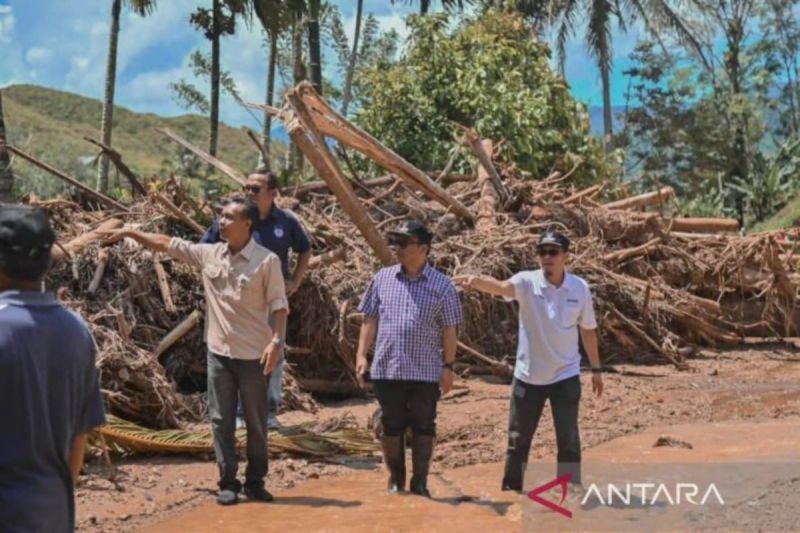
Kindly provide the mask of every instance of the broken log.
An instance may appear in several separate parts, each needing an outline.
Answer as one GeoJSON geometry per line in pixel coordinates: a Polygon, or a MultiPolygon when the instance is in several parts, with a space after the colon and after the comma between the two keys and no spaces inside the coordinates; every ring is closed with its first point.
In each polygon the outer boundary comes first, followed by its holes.
{"type": "Polygon", "coordinates": [[[112,148],[94,139],[84,136],[84,140],[99,147],[104,155],[112,162],[117,169],[131,184],[134,197],[138,195],[146,196],[148,192],[130,168],[123,162],[121,154],[112,148]]]}
{"type": "Polygon", "coordinates": [[[574,203],[581,204],[584,199],[590,199],[597,194],[601,192],[604,187],[606,186],[607,182],[603,182],[592,186],[577,192],[568,197],[561,202],[564,204],[572,204],[574,203]]]}
{"type": "Polygon", "coordinates": [[[602,205],[607,209],[617,210],[628,209],[635,209],[647,206],[662,204],[674,195],[674,190],[670,187],[665,187],[659,190],[635,196],[604,204],[602,205]]]}
{"type": "Polygon", "coordinates": [[[483,168],[487,175],[485,179],[489,179],[494,187],[497,196],[501,204],[505,203],[509,196],[509,192],[503,183],[499,174],[493,164],[491,158],[493,151],[493,142],[489,139],[481,139],[473,128],[466,128],[459,124],[453,123],[464,130],[466,138],[473,152],[479,160],[479,180],[480,178],[480,168],[483,168]]]}
{"type": "Polygon", "coordinates": [[[177,310],[173,300],[171,291],[169,286],[167,274],[156,253],[153,256],[153,263],[156,274],[159,287],[165,307],[168,313],[175,313],[177,310]]]}
{"type": "Polygon", "coordinates": [[[152,196],[168,210],[170,214],[185,224],[200,235],[205,235],[205,228],[204,228],[185,213],[179,208],[161,192],[155,190],[152,195],[152,196]]]}
{"type": "Polygon", "coordinates": [[[377,164],[435,200],[454,213],[470,222],[474,222],[474,218],[469,209],[437,184],[423,172],[412,165],[364,131],[354,125],[329,106],[318,94],[310,83],[302,82],[288,93],[303,101],[308,111],[309,119],[322,135],[327,135],[367,156],[377,164]]]}
{"type": "Polygon", "coordinates": [[[121,219],[112,218],[102,223],[98,227],[75,238],[60,247],[54,247],[52,251],[52,259],[53,263],[69,258],[74,254],[79,252],[88,245],[103,239],[102,233],[108,231],[122,228],[124,224],[121,219]]]}
{"type": "MultiPolygon", "coordinates": [[[[661,237],[657,237],[639,246],[616,251],[607,254],[603,257],[603,261],[615,263],[622,262],[629,259],[647,254],[652,249],[656,247],[661,241],[661,237]]],[[[650,286],[648,283],[648,289],[650,286]]]]}
{"type": "Polygon", "coordinates": [[[513,368],[502,362],[493,359],[481,353],[460,341],[457,341],[457,347],[467,354],[493,367],[501,370],[504,374],[509,376],[513,374],[513,368]]]}
{"type": "Polygon", "coordinates": [[[91,282],[87,290],[88,294],[94,294],[98,289],[102,279],[110,257],[108,250],[104,248],[98,252],[98,262],[91,282]]]}
{"type": "Polygon", "coordinates": [[[739,229],[739,224],[736,219],[722,218],[682,218],[663,219],[663,222],[665,226],[677,232],[699,233],[720,232],[737,232],[739,229]]]}
{"type": "Polygon", "coordinates": [[[158,131],[180,145],[193,153],[203,161],[216,168],[242,186],[246,185],[246,176],[237,170],[222,161],[190,143],[167,128],[157,128],[158,131]]]}
{"type": "Polygon", "coordinates": [[[290,106],[294,111],[294,116],[287,120],[286,126],[291,138],[319,174],[327,183],[338,199],[343,209],[357,227],[385,267],[395,262],[395,257],[384,238],[375,226],[368,213],[355,194],[352,187],[339,168],[324,139],[311,118],[309,111],[295,89],[291,89],[286,97],[290,106]]]}
{"type": "MultiPolygon", "coordinates": [[[[497,174],[490,159],[487,164],[479,154],[478,180],[480,191],[480,197],[477,203],[477,217],[476,228],[479,232],[486,233],[490,233],[496,226],[496,210],[498,203],[498,199],[502,197],[501,189],[498,188],[493,177],[492,171],[497,174]]],[[[476,142],[480,147],[480,151],[487,159],[492,152],[492,141],[488,139],[476,142]]],[[[467,136],[472,144],[471,136],[468,134],[467,136]]],[[[497,175],[495,180],[499,182],[499,175],[497,175]]],[[[474,145],[472,150],[477,152],[474,145]]]]}
{"type": "Polygon", "coordinates": [[[296,380],[299,387],[302,391],[317,394],[327,394],[341,396],[355,396],[359,397],[364,395],[364,391],[359,387],[349,382],[332,382],[328,380],[316,378],[305,378],[297,377],[296,380]]]}
{"type": "Polygon", "coordinates": [[[203,315],[200,310],[195,310],[163,338],[151,355],[151,360],[156,360],[165,352],[192,329],[202,320],[203,315]]]}
{"type": "Polygon", "coordinates": [[[313,256],[309,261],[308,268],[312,270],[324,266],[330,265],[339,261],[343,260],[346,255],[346,251],[344,247],[338,249],[332,250],[319,255],[313,256]]]}
{"type": "Polygon", "coordinates": [[[119,210],[125,212],[130,212],[127,207],[113,199],[85,185],[77,180],[29,154],[12,145],[7,145],[7,150],[11,152],[64,181],[77,188],[91,197],[110,208],[119,210]]]}

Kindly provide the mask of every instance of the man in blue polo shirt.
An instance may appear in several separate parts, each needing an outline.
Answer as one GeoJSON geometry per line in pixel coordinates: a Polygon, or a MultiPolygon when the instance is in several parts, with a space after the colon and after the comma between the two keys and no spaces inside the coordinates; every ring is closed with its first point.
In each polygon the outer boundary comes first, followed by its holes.
{"type": "MultiPolygon", "coordinates": [[[[254,240],[277,255],[280,260],[285,283],[287,298],[296,292],[307,270],[311,254],[311,243],[304,229],[296,216],[289,210],[280,209],[274,201],[279,192],[279,181],[275,174],[265,169],[258,169],[248,177],[244,190],[259,208],[260,219],[253,232],[254,240]],[[289,249],[298,254],[296,266],[293,273],[289,269],[289,249]]],[[[271,375],[268,392],[269,402],[268,428],[278,427],[277,414],[281,399],[281,386],[285,356],[271,375]]],[[[222,241],[218,221],[215,221],[202,238],[200,243],[216,243],[222,241]]]]}
{"type": "Polygon", "coordinates": [[[61,532],[73,530],[75,515],[73,485],[80,474],[88,432],[105,423],[102,399],[95,364],[95,346],[91,335],[84,322],[77,315],[61,306],[51,293],[41,292],[42,279],[48,269],[55,236],[43,211],[24,206],[0,206],[0,404],[3,410],[3,426],[0,432],[0,531],[36,531],[61,532]]]}

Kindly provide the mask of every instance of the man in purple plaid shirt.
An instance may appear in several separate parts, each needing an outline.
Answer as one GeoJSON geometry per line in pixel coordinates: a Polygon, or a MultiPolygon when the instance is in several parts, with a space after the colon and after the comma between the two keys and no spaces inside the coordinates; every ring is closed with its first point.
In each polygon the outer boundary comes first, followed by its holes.
{"type": "Polygon", "coordinates": [[[363,297],[359,309],[366,316],[361,330],[357,355],[357,372],[363,384],[367,368],[367,354],[377,335],[377,343],[370,373],[374,389],[382,411],[381,420],[383,428],[382,444],[384,459],[390,473],[389,492],[403,492],[405,483],[405,431],[408,426],[413,430],[412,449],[413,475],[410,484],[410,492],[428,497],[427,476],[434,446],[436,406],[441,393],[448,393],[453,383],[453,364],[457,343],[456,327],[463,321],[461,303],[455,288],[449,278],[427,264],[433,235],[424,225],[410,220],[397,230],[389,232],[389,239],[401,264],[382,269],[377,273],[363,297]]]}

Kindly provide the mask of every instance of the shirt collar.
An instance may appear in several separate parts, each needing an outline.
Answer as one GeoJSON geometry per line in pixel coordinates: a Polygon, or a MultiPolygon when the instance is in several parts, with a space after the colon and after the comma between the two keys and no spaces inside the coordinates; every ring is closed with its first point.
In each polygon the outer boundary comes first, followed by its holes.
{"type": "Polygon", "coordinates": [[[412,278],[405,274],[403,270],[401,265],[397,265],[397,269],[395,275],[399,279],[405,279],[415,281],[419,280],[422,281],[426,281],[429,279],[432,268],[429,263],[426,262],[425,265],[420,273],[416,278],[412,278]]]}
{"type": "Polygon", "coordinates": [[[270,210],[268,213],[265,217],[261,218],[261,220],[274,220],[278,217],[278,213],[280,210],[278,206],[273,202],[272,207],[271,205],[270,210]]]}
{"type": "Polygon", "coordinates": [[[14,305],[25,306],[55,306],[59,305],[53,294],[49,292],[14,290],[0,291],[0,301],[14,305]]]}
{"type": "Polygon", "coordinates": [[[251,237],[247,244],[243,249],[239,251],[237,255],[241,255],[245,260],[249,261],[253,254],[257,245],[254,238],[251,235],[251,237]]]}
{"type": "Polygon", "coordinates": [[[542,290],[546,288],[554,290],[568,290],[568,282],[567,278],[569,274],[565,270],[564,279],[560,287],[557,287],[548,280],[547,279],[542,269],[538,270],[538,275],[535,280],[534,287],[537,293],[541,294],[542,290]]]}

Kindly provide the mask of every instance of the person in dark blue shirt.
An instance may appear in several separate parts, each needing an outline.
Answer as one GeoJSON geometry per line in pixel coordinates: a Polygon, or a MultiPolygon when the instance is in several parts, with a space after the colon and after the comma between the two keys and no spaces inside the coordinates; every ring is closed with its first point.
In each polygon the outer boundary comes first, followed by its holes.
{"type": "Polygon", "coordinates": [[[31,531],[68,532],[74,529],[75,510],[73,485],[77,481],[83,462],[88,432],[106,423],[95,361],[95,345],[87,326],[79,316],[60,305],[51,293],[41,292],[42,279],[48,269],[55,236],[44,211],[22,206],[0,206],[0,404],[3,410],[3,427],[0,431],[0,531],[31,531]]]}
{"type": "MultiPolygon", "coordinates": [[[[254,201],[259,209],[260,219],[253,232],[254,240],[277,255],[280,260],[288,298],[295,293],[300,285],[307,270],[311,254],[311,243],[302,225],[296,215],[290,211],[278,207],[274,202],[279,193],[279,180],[275,174],[265,169],[259,169],[248,176],[244,189],[248,197],[254,201]],[[289,263],[289,250],[298,254],[294,272],[290,272],[289,263]]],[[[281,399],[281,386],[285,356],[270,377],[268,428],[278,427],[277,413],[281,399]]],[[[214,221],[199,242],[203,243],[216,243],[222,241],[218,221],[214,221]]]]}

